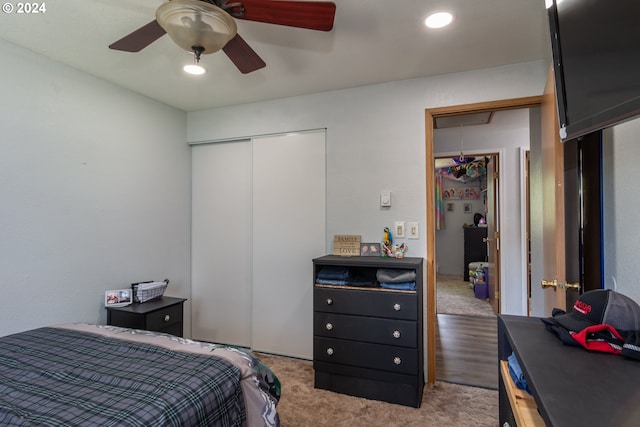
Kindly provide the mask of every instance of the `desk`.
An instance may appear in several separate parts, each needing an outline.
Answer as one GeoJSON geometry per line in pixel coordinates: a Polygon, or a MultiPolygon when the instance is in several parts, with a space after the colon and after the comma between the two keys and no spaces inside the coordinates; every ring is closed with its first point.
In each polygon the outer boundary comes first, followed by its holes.
{"type": "MultiPolygon", "coordinates": [[[[547,426],[562,427],[573,427],[636,426],[640,424],[640,362],[611,354],[590,352],[580,347],[564,346],[558,338],[546,329],[539,318],[503,315],[498,317],[498,352],[500,361],[506,360],[513,350],[516,354],[535,401],[539,413],[547,426]]],[[[499,382],[500,426],[507,422],[513,427],[516,423],[501,373],[499,382]]]]}

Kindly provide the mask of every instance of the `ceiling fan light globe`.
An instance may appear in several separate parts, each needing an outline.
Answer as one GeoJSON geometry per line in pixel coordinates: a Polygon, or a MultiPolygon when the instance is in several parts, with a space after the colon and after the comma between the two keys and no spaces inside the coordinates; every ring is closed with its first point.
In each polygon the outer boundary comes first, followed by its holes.
{"type": "Polygon", "coordinates": [[[207,54],[214,53],[226,45],[237,33],[237,26],[235,20],[224,10],[212,4],[198,0],[173,0],[165,3],[156,10],[156,19],[158,23],[178,46],[188,51],[192,51],[192,46],[201,46],[205,49],[202,53],[207,54]]]}

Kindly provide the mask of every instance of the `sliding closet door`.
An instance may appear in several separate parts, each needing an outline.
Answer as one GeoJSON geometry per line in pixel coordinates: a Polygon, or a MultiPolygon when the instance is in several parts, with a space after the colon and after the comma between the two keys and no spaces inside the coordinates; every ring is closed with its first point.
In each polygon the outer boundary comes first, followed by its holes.
{"type": "Polygon", "coordinates": [[[252,145],[250,140],[192,146],[192,292],[191,296],[192,318],[192,335],[194,339],[249,347],[251,343],[252,228],[252,145]]]}
{"type": "Polygon", "coordinates": [[[313,347],[312,302],[312,258],[325,254],[325,216],[325,131],[320,131],[253,138],[253,271],[252,346],[254,350],[311,359],[313,347]]]}

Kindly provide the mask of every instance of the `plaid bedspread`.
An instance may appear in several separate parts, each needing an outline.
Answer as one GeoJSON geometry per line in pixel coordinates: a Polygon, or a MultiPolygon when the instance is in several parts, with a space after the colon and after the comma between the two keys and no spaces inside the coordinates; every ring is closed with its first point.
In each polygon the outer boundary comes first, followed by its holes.
{"type": "Polygon", "coordinates": [[[240,381],[240,370],[227,361],[218,357],[176,352],[152,345],[111,339],[95,334],[59,328],[46,327],[0,338],[0,425],[23,426],[41,425],[46,426],[242,426],[247,423],[240,381]]]}

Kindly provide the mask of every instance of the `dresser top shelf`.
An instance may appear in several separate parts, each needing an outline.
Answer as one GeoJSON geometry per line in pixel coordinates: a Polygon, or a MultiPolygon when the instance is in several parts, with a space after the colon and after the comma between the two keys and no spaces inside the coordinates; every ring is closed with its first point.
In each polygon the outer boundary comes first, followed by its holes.
{"type": "Polygon", "coordinates": [[[356,290],[366,291],[383,292],[396,293],[415,294],[417,290],[403,290],[389,289],[376,286],[375,287],[369,286],[370,287],[347,285],[330,285],[326,284],[316,283],[315,286],[319,288],[343,289],[356,290]]]}
{"type": "Polygon", "coordinates": [[[386,268],[397,268],[414,269],[420,267],[423,262],[423,258],[414,257],[394,258],[388,258],[373,256],[349,256],[328,255],[313,259],[313,262],[317,265],[323,265],[365,267],[386,268]]]}

